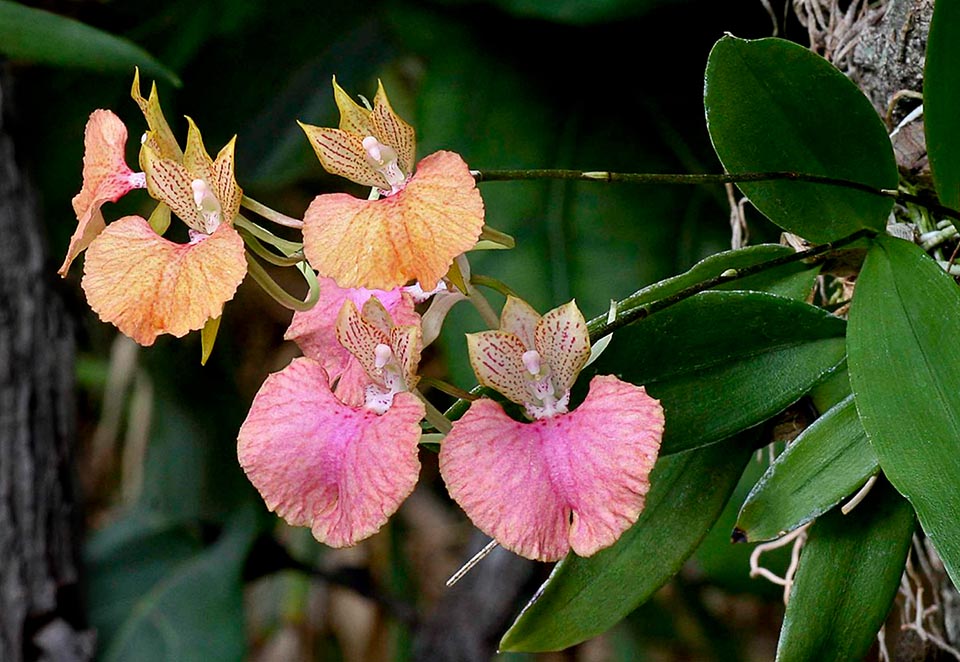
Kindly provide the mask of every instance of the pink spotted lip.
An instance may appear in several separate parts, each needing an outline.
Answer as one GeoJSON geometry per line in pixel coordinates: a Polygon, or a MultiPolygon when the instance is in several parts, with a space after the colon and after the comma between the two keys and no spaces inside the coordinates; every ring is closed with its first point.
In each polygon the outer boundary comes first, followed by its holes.
{"type": "Polygon", "coordinates": [[[440,470],[450,494],[476,526],[513,552],[534,560],[555,561],[572,551],[586,557],[614,543],[640,516],[649,487],[649,476],[659,451],[664,422],[662,406],[641,388],[621,381],[612,376],[597,376],[591,381],[589,396],[576,410],[528,423],[513,421],[493,400],[479,399],[454,426],[441,445],[440,470]]]}

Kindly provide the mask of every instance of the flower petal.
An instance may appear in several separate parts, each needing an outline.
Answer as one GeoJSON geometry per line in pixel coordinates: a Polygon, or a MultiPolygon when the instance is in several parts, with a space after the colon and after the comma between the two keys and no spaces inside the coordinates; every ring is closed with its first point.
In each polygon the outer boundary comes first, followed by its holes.
{"type": "Polygon", "coordinates": [[[535,330],[541,317],[528,303],[516,297],[508,296],[501,312],[500,323],[500,330],[511,333],[517,336],[528,350],[535,348],[535,330]]]}
{"type": "Polygon", "coordinates": [[[141,165],[145,168],[147,189],[151,196],[167,204],[170,208],[187,226],[200,233],[206,233],[206,222],[196,204],[192,187],[192,183],[195,178],[183,165],[173,160],[161,158],[149,145],[144,144],[141,150],[141,165]]]}
{"type": "Polygon", "coordinates": [[[394,112],[385,92],[382,83],[378,81],[378,90],[374,100],[374,109],[370,117],[375,133],[375,137],[382,143],[391,147],[397,152],[398,162],[404,174],[408,176],[413,172],[416,151],[415,130],[394,112]]]}
{"type": "MultiPolygon", "coordinates": [[[[336,329],[336,335],[338,342],[350,352],[361,364],[372,380],[379,371],[375,363],[376,349],[378,345],[390,345],[390,336],[363,318],[354,303],[348,299],[344,303],[337,318],[336,329]]],[[[380,379],[375,380],[382,383],[380,379]]]]}
{"type": "Polygon", "coordinates": [[[585,319],[573,300],[546,313],[537,325],[535,331],[535,348],[547,362],[551,370],[551,377],[555,387],[561,393],[568,391],[572,386],[581,370],[589,359],[590,353],[589,333],[585,319]]]}
{"type": "Polygon", "coordinates": [[[78,220],[78,226],[71,238],[66,257],[58,272],[61,276],[65,276],[73,260],[84,250],[106,226],[99,208],[106,202],[114,202],[138,185],[134,174],[125,162],[125,151],[127,131],[121,120],[109,110],[96,110],[91,115],[86,125],[84,137],[83,184],[80,192],[71,200],[78,220]]]}
{"type": "Polygon", "coordinates": [[[387,190],[391,189],[391,185],[384,176],[375,170],[368,160],[367,153],[362,144],[363,136],[338,129],[318,127],[300,122],[301,127],[307,136],[323,168],[331,174],[343,177],[362,185],[387,190]]]}
{"type": "Polygon", "coordinates": [[[292,321],[284,336],[286,340],[294,340],[305,355],[319,362],[333,381],[345,371],[352,355],[336,339],[336,321],[344,302],[348,299],[361,308],[371,296],[379,299],[397,326],[419,325],[420,317],[414,310],[414,301],[406,292],[396,289],[390,291],[340,288],[332,278],[320,278],[318,301],[311,310],[294,313],[292,321]]]}
{"type": "Polygon", "coordinates": [[[344,405],[335,398],[327,386],[327,376],[316,362],[302,357],[280,372],[269,376],[256,396],[238,437],[238,457],[242,467],[269,507],[293,526],[309,526],[318,541],[336,548],[351,545],[373,534],[382,526],[414,488],[419,475],[418,445],[423,406],[411,393],[397,393],[389,410],[382,415],[344,405]]]}
{"type": "Polygon", "coordinates": [[[525,369],[522,359],[524,353],[527,349],[519,338],[513,334],[501,331],[492,330],[476,333],[466,334],[470,362],[480,384],[495,390],[517,404],[526,404],[531,398],[528,385],[532,377],[525,369]]]}
{"type": "Polygon", "coordinates": [[[586,557],[614,543],[640,516],[649,487],[649,477],[658,453],[663,427],[663,412],[658,402],[646,394],[644,389],[606,375],[593,378],[587,399],[573,412],[524,424],[510,419],[494,401],[483,399],[476,401],[441,443],[440,470],[449,492],[476,526],[510,550],[528,558],[554,562],[571,550],[586,557]]]}
{"type": "Polygon", "coordinates": [[[459,156],[451,152],[440,151],[420,161],[417,173],[399,193],[379,200],[360,200],[344,194],[321,195],[314,199],[304,217],[304,250],[309,261],[319,274],[334,278],[341,287],[360,287],[391,289],[414,279],[426,290],[434,288],[447,271],[456,256],[470,249],[476,242],[483,224],[483,202],[468,168],[459,156]]]}
{"type": "Polygon", "coordinates": [[[224,303],[232,298],[246,271],[243,243],[238,233],[228,225],[223,225],[212,235],[195,243],[181,245],[169,241],[155,234],[145,220],[136,216],[128,216],[110,224],[88,248],[82,283],[89,304],[102,320],[116,325],[118,329],[142,345],[150,346],[161,333],[181,337],[192,330],[200,329],[210,317],[220,317],[224,303]]]}
{"type": "Polygon", "coordinates": [[[335,101],[340,113],[339,129],[352,134],[358,135],[362,138],[373,134],[373,129],[370,118],[371,112],[358,104],[340,87],[334,75],[333,84],[335,101]]]}
{"type": "MultiPolygon", "coordinates": [[[[143,98],[140,91],[139,70],[135,68],[135,74],[131,90],[131,96],[141,109],[149,128],[147,144],[157,153],[160,158],[170,159],[178,162],[182,160],[183,154],[162,112],[160,105],[155,81],[151,86],[151,90],[148,99],[143,98]]],[[[141,151],[141,161],[143,156],[141,151]]]]}

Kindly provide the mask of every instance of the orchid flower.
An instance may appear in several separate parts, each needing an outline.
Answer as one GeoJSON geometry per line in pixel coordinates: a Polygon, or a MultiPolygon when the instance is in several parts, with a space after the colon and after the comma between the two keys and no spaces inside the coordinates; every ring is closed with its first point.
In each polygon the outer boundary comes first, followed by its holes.
{"type": "Polygon", "coordinates": [[[572,551],[586,557],[614,543],[639,517],[649,488],[649,476],[659,451],[664,421],[661,404],[645,393],[645,389],[606,375],[592,378],[588,396],[575,410],[569,412],[570,390],[591,352],[586,320],[572,301],[540,317],[527,303],[509,296],[497,330],[468,335],[469,358],[480,382],[521,406],[531,422],[520,422],[508,416],[497,402],[484,398],[476,400],[443,440],[440,452],[440,470],[450,494],[476,526],[510,550],[528,558],[552,562],[572,551]]]}
{"type": "Polygon", "coordinates": [[[341,345],[360,363],[366,378],[362,389],[343,394],[331,390],[331,377],[320,362],[308,357],[295,359],[287,368],[268,377],[256,396],[238,437],[238,457],[242,467],[269,507],[293,526],[309,526],[317,540],[333,547],[350,546],[378,531],[416,486],[419,473],[418,446],[421,432],[419,424],[425,413],[424,405],[411,391],[416,384],[421,347],[420,324],[397,326],[378,297],[370,297],[359,312],[352,299],[346,297],[337,318],[336,335],[341,345]]]}
{"type": "Polygon", "coordinates": [[[376,189],[376,199],[363,200],[344,194],[327,194],[316,197],[304,215],[304,253],[319,275],[334,278],[340,287],[390,290],[413,280],[432,290],[447,271],[455,257],[475,246],[483,226],[484,206],[469,169],[460,156],[450,151],[439,151],[421,160],[414,175],[415,131],[393,111],[381,84],[369,110],[353,102],[333,79],[334,93],[341,116],[339,129],[301,125],[326,171],[376,189]]]}
{"type": "Polygon", "coordinates": [[[142,345],[151,345],[161,333],[180,337],[220,316],[225,302],[232,299],[246,272],[243,240],[231,224],[239,209],[242,193],[234,177],[234,139],[223,148],[215,160],[207,154],[199,131],[190,118],[186,152],[182,152],[161,112],[155,86],[147,100],[140,95],[138,75],[131,94],[144,113],[149,128],[142,141],[140,160],[145,172],[133,173],[123,160],[127,133],[121,121],[111,111],[97,110],[91,115],[85,135],[84,184],[73,203],[79,222],[60,273],[65,275],[73,259],[86,248],[87,252],[82,283],[89,305],[102,318],[142,345]],[[128,216],[105,225],[100,209],[105,202],[114,201],[133,188],[144,188],[161,203],[159,211],[172,211],[189,226],[190,242],[182,245],[163,238],[149,221],[139,216],[128,216]]]}

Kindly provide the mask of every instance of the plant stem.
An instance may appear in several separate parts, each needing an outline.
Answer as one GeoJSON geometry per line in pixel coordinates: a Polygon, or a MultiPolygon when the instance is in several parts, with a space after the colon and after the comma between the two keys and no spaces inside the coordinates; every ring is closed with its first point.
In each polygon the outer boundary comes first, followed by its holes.
{"type": "Polygon", "coordinates": [[[417,388],[412,391],[421,401],[424,405],[425,409],[425,418],[429,424],[441,434],[446,435],[453,428],[450,420],[445,417],[443,413],[438,410],[417,388]]]}
{"type": "Polygon", "coordinates": [[[591,320],[588,325],[592,342],[609,334],[633,322],[643,319],[704,291],[722,284],[738,280],[787,264],[804,260],[827,253],[865,238],[874,236],[878,233],[871,229],[862,229],[846,237],[815,246],[810,249],[765,262],[737,269],[730,269],[717,276],[692,285],[673,295],[641,305],[633,305],[630,300],[635,300],[639,293],[629,296],[622,300],[618,306],[619,313],[613,321],[608,321],[608,315],[599,316],[591,320]]]}
{"type": "Polygon", "coordinates": [[[241,201],[241,205],[266,219],[280,225],[299,229],[303,227],[303,221],[283,214],[243,194],[241,201]]]}
{"type": "Polygon", "coordinates": [[[960,220],[960,212],[924,197],[892,189],[885,189],[862,183],[833,177],[788,171],[706,174],[621,173],[603,171],[588,171],[557,169],[534,169],[530,170],[471,170],[477,182],[511,181],[553,179],[650,184],[675,184],[696,185],[759,182],[783,180],[804,182],[846,188],[917,205],[954,220],[960,220]]]}

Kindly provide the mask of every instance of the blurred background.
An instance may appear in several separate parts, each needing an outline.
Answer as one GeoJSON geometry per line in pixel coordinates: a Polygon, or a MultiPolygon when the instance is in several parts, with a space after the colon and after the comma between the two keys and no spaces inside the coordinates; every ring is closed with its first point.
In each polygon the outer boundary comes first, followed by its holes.
{"type": "MultiPolygon", "coordinates": [[[[502,632],[549,572],[549,567],[494,555],[453,591],[442,583],[482,543],[462,513],[445,496],[433,454],[423,450],[420,486],[381,533],[352,549],[332,551],[268,513],[236,463],[236,433],[262,380],[299,353],[281,338],[291,316],[247,279],[226,309],[214,355],[201,369],[199,333],[140,349],[88,311],[77,265],[63,282],[55,275],[76,222],[69,201],[80,188],[84,125],[92,109],[112,108],[129,127],[128,163],[134,164],[144,119],[128,95],[133,72],[99,73],[12,60],[5,101],[19,159],[35,188],[48,248],[46,277],[76,323],[77,474],[83,523],[83,606],[103,660],[339,660],[490,659],[502,632]]],[[[332,191],[363,192],[323,172],[295,120],[327,127],[338,123],[330,85],[332,75],[349,93],[372,97],[380,77],[396,110],[417,129],[419,158],[440,148],[458,151],[473,169],[568,168],[630,172],[720,172],[702,118],[702,73],[710,47],[725,32],[752,38],[772,35],[772,21],[760,0],[446,0],[342,2],[242,0],[63,0],[26,3],[128,38],[178,74],[182,88],[157,80],[164,112],[181,141],[191,115],[212,153],[237,134],[237,179],[247,194],[297,218],[316,194],[332,191]]],[[[610,298],[619,298],[730,246],[730,212],[725,189],[556,182],[481,183],[488,224],[517,238],[516,250],[487,252],[470,259],[475,272],[500,278],[542,312],[574,297],[588,318],[606,311],[610,298]]],[[[503,660],[771,660],[782,613],[781,589],[748,574],[749,547],[728,544],[735,512],[730,510],[677,579],[610,633],[571,650],[556,654],[496,656],[503,660]]],[[[426,355],[422,372],[473,387],[462,333],[483,327],[473,310],[457,307],[440,342],[426,355]]],[[[108,219],[151,211],[148,196],[133,195],[103,209],[108,219]]],[[[779,236],[752,217],[753,244],[779,236]]],[[[764,469],[759,461],[744,478],[748,486],[764,469]]]]}

